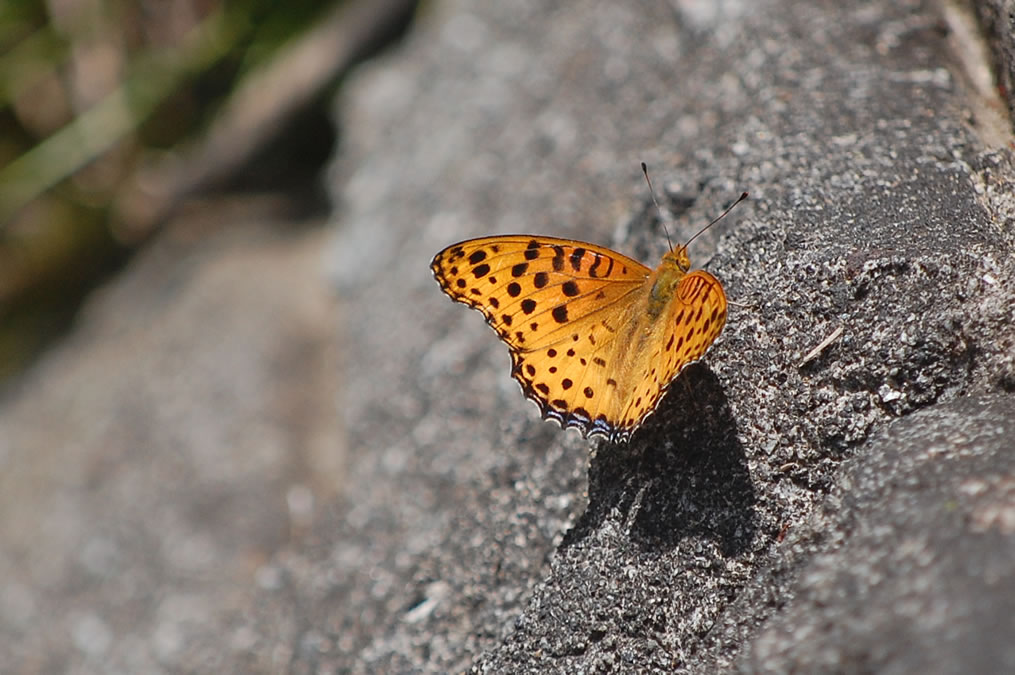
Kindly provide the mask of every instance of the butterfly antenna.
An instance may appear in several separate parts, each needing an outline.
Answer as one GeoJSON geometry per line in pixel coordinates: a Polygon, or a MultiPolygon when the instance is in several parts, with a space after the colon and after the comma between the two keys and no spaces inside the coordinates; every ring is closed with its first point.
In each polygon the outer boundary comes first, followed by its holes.
{"type": "Polygon", "coordinates": [[[690,238],[684,245],[685,249],[691,242],[717,222],[727,215],[731,210],[744,200],[748,198],[749,193],[744,191],[737,200],[728,207],[717,217],[710,222],[690,238]]]}
{"type": "Polygon", "coordinates": [[[656,198],[652,184],[647,171],[647,166],[645,162],[641,162],[641,167],[650,191],[651,198],[660,216],[660,222],[664,230],[670,250],[673,250],[672,242],[665,224],[665,218],[661,208],[656,198]]]}

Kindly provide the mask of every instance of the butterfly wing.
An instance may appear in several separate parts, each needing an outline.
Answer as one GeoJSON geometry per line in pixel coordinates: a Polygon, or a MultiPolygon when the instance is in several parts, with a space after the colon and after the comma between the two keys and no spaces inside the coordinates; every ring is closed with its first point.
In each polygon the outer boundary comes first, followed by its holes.
{"type": "Polygon", "coordinates": [[[453,299],[477,309],[508,346],[512,357],[512,375],[521,385],[524,394],[539,406],[543,416],[586,434],[612,436],[620,403],[610,392],[609,359],[615,338],[630,320],[631,298],[644,288],[651,271],[641,263],[606,248],[572,240],[526,235],[509,235],[474,239],[450,246],[436,255],[430,267],[442,289],[453,299]]]}
{"type": "Polygon", "coordinates": [[[655,410],[669,385],[686,366],[702,358],[723,330],[727,314],[727,300],[721,284],[714,276],[703,270],[696,270],[683,276],[669,305],[662,335],[645,354],[638,366],[639,378],[633,394],[629,396],[625,408],[620,416],[613,439],[618,440],[626,438],[655,410]]]}

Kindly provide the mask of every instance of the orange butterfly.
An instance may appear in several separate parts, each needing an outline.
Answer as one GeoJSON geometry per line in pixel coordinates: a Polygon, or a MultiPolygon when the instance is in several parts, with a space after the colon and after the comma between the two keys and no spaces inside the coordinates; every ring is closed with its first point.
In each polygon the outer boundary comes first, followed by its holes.
{"type": "Polygon", "coordinates": [[[469,240],[449,246],[434,257],[430,267],[442,290],[454,300],[479,310],[511,351],[512,375],[520,384],[524,395],[539,406],[543,419],[552,419],[565,428],[576,428],[586,437],[602,436],[611,441],[625,441],[655,409],[669,384],[686,365],[702,358],[724,327],[728,306],[721,282],[704,270],[691,271],[685,245],[666,253],[655,271],[613,250],[579,241],[534,235],[500,235],[469,240]]]}

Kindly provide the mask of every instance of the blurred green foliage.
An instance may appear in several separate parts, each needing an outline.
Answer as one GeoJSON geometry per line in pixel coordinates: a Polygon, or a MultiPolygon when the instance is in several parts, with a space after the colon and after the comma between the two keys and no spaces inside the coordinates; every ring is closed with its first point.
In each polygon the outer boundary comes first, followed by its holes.
{"type": "Polygon", "coordinates": [[[4,0],[0,4],[0,379],[29,359],[52,334],[68,324],[71,309],[96,282],[121,263],[146,232],[123,219],[113,204],[148,159],[171,151],[200,132],[247,74],[274,57],[282,46],[314,25],[335,3],[301,0],[285,3],[256,0],[194,2],[190,0],[76,0],[72,1],[4,0]]]}

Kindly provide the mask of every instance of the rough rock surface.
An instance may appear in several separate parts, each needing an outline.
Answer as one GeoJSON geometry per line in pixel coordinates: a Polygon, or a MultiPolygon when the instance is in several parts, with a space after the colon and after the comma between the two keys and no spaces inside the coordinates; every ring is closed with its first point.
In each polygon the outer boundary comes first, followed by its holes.
{"type": "MultiPolygon", "coordinates": [[[[309,443],[298,424],[327,419],[320,307],[305,315],[271,293],[287,279],[251,265],[248,299],[275,307],[271,317],[222,342],[161,340],[119,342],[116,304],[94,309],[111,327],[97,343],[128,364],[148,364],[153,353],[175,355],[148,375],[108,379],[115,367],[75,370],[92,359],[95,340],[78,337],[36,369],[0,410],[4,461],[27,463],[44,449],[45,500],[34,496],[22,474],[8,473],[3,521],[2,670],[285,672],[530,672],[802,670],[897,672],[1009,664],[1013,585],[1012,394],[1015,390],[1015,170],[1003,105],[982,81],[984,49],[970,17],[936,2],[549,3],[431,3],[405,44],[364,68],[344,91],[338,114],[345,141],[331,178],[339,207],[329,269],[341,296],[343,441],[333,441],[339,468],[322,469],[321,437],[309,443]],[[429,257],[455,240],[499,232],[534,232],[593,241],[655,264],[667,245],[637,164],[649,163],[676,241],[684,240],[745,189],[753,197],[692,244],[691,257],[721,279],[734,303],[726,330],[705,361],[686,370],[642,430],[627,445],[591,444],[540,420],[508,375],[508,355],[478,315],[446,300],[428,274],[429,257]],[[108,402],[69,426],[58,402],[93,400],[92,386],[108,402]],[[309,358],[303,361],[286,321],[305,321],[309,358]],[[220,405],[250,425],[215,424],[220,405]],[[63,435],[26,437],[55,419],[63,435]],[[210,394],[187,406],[189,386],[210,394]],[[62,373],[80,373],[69,390],[62,373]]],[[[164,300],[207,279],[196,273],[155,284],[164,300]]],[[[224,332],[226,302],[193,309],[224,332]]]]}
{"type": "MultiPolygon", "coordinates": [[[[783,561],[849,460],[871,457],[873,432],[920,409],[1014,389],[1012,155],[994,144],[999,130],[981,110],[981,92],[967,83],[967,33],[948,27],[964,17],[941,14],[934,3],[738,3],[713,12],[696,3],[629,7],[603,2],[550,10],[511,2],[440,6],[403,49],[363,72],[342,107],[343,124],[355,130],[337,167],[343,203],[335,273],[350,315],[363,316],[350,335],[348,424],[355,479],[328,558],[301,563],[302,579],[331,577],[332,605],[310,603],[333,651],[303,654],[300,662],[375,670],[475,668],[485,672],[681,669],[700,672],[768,664],[827,664],[766,637],[767,651],[749,647],[797,591],[796,569],[783,561]],[[657,260],[666,244],[637,168],[642,158],[653,168],[675,218],[675,239],[685,238],[745,188],[754,198],[692,245],[691,255],[723,280],[735,302],[726,332],[704,363],[685,372],[644,430],[627,445],[595,447],[582,500],[585,443],[540,421],[509,378],[505,351],[475,314],[447,302],[425,278],[427,257],[454,240],[498,232],[538,232],[607,244],[643,260],[657,260]]],[[[961,597],[949,591],[954,616],[962,615],[961,597]]],[[[904,611],[881,615],[909,626],[904,611]]],[[[844,553],[828,565],[851,564],[844,553]]]]}
{"type": "Polygon", "coordinates": [[[1010,396],[970,396],[937,405],[892,423],[865,447],[869,451],[845,464],[833,492],[797,533],[785,539],[785,552],[765,574],[774,577],[788,573],[793,565],[800,565],[792,599],[766,627],[748,652],[750,669],[768,672],[1012,672],[1015,668],[1015,646],[1009,638],[1015,631],[1015,459],[1012,441],[1015,430],[1015,399],[1010,396]]]}
{"type": "Polygon", "coordinates": [[[983,0],[972,5],[978,15],[989,45],[989,54],[985,58],[992,63],[998,90],[1006,99],[1008,115],[1015,115],[1015,0],[983,0]]]}

